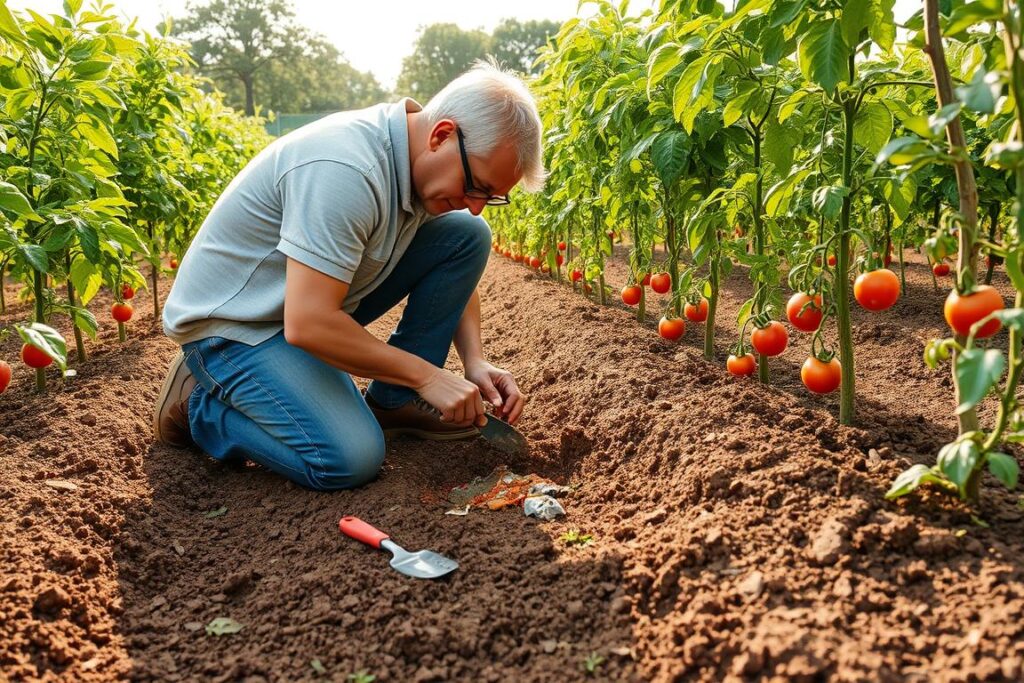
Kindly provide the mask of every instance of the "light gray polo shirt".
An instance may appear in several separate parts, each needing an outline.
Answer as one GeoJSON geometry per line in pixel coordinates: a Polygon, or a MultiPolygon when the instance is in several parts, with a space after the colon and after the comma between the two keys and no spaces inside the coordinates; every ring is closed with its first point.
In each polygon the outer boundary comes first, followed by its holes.
{"type": "Polygon", "coordinates": [[[218,199],[183,258],[163,312],[164,332],[179,345],[216,335],[255,346],[283,329],[286,256],[351,286],[342,308],[349,313],[391,273],[421,224],[431,218],[413,196],[406,113],[422,109],[414,100],[404,99],[397,103],[330,115],[277,139],[249,162],[218,199]]]}

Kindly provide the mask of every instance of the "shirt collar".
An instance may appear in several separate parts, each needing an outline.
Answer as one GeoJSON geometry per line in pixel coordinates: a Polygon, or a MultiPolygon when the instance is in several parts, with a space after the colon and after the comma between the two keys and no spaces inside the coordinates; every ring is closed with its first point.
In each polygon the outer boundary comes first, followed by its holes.
{"type": "Polygon", "coordinates": [[[413,201],[414,197],[411,173],[411,160],[409,156],[409,137],[407,117],[407,113],[418,112],[422,110],[422,106],[411,98],[403,98],[398,102],[392,105],[388,116],[393,155],[395,160],[400,204],[407,213],[416,213],[413,201]]]}

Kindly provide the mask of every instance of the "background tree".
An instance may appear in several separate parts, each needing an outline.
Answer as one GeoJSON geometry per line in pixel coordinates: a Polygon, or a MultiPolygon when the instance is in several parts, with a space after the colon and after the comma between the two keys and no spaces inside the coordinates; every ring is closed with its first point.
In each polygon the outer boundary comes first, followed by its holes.
{"type": "Polygon", "coordinates": [[[470,66],[472,62],[488,55],[492,37],[480,30],[466,31],[451,23],[431,24],[421,29],[412,54],[404,58],[402,70],[397,81],[398,94],[412,97],[424,103],[470,66]]]}
{"type": "Polygon", "coordinates": [[[301,39],[306,36],[294,23],[294,12],[288,0],[210,0],[204,3],[190,2],[186,6],[187,16],[174,22],[173,34],[192,43],[192,56],[200,72],[221,83],[226,78],[237,80],[241,84],[244,94],[244,110],[247,115],[255,115],[255,76],[273,61],[292,56],[301,51],[301,39]]]}
{"type": "MultiPolygon", "coordinates": [[[[323,37],[301,28],[296,33],[306,34],[301,40],[301,49],[268,63],[258,76],[255,96],[261,108],[286,113],[328,112],[360,108],[388,100],[389,94],[371,73],[359,71],[349,63],[338,49],[323,37]]],[[[242,83],[234,78],[218,80],[217,85],[224,93],[228,103],[242,103],[245,95],[242,83]]]]}
{"type": "Polygon", "coordinates": [[[549,20],[534,20],[522,22],[513,18],[507,18],[498,24],[492,34],[490,53],[503,65],[528,75],[538,75],[541,70],[540,66],[533,66],[538,54],[538,50],[557,34],[561,26],[560,22],[549,20]]]}

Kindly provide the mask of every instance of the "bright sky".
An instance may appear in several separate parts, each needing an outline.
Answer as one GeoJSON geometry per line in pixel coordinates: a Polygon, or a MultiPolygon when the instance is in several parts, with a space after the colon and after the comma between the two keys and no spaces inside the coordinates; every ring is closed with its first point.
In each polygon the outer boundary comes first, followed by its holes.
{"type": "MultiPolygon", "coordinates": [[[[507,3],[489,2],[485,0],[437,0],[430,2],[419,0],[293,0],[297,21],[323,34],[340,49],[357,69],[372,72],[386,88],[392,88],[401,69],[402,58],[411,52],[418,28],[433,23],[452,22],[465,29],[481,28],[489,33],[503,18],[565,20],[576,15],[579,0],[517,0],[507,3]]],[[[126,16],[140,18],[140,28],[155,30],[165,15],[180,16],[184,14],[185,0],[111,0],[115,8],[126,16]]],[[[62,13],[62,0],[8,0],[8,6],[14,9],[29,7],[42,14],[62,13]]],[[[897,0],[895,13],[898,21],[902,21],[920,7],[920,0],[897,0]]],[[[631,0],[631,11],[638,12],[657,5],[657,0],[631,0]]],[[[93,0],[86,0],[84,7],[90,6],[93,0]]]]}

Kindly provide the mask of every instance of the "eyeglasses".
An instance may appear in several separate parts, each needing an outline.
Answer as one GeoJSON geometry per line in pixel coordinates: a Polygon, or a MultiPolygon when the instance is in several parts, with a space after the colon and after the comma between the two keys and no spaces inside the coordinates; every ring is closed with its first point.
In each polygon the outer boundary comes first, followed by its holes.
{"type": "Polygon", "coordinates": [[[511,204],[509,195],[493,195],[486,191],[475,187],[473,181],[468,159],[464,145],[464,136],[460,128],[456,128],[460,152],[465,179],[464,192],[465,197],[473,199],[479,199],[486,200],[486,204],[492,206],[498,206],[511,204]]]}

